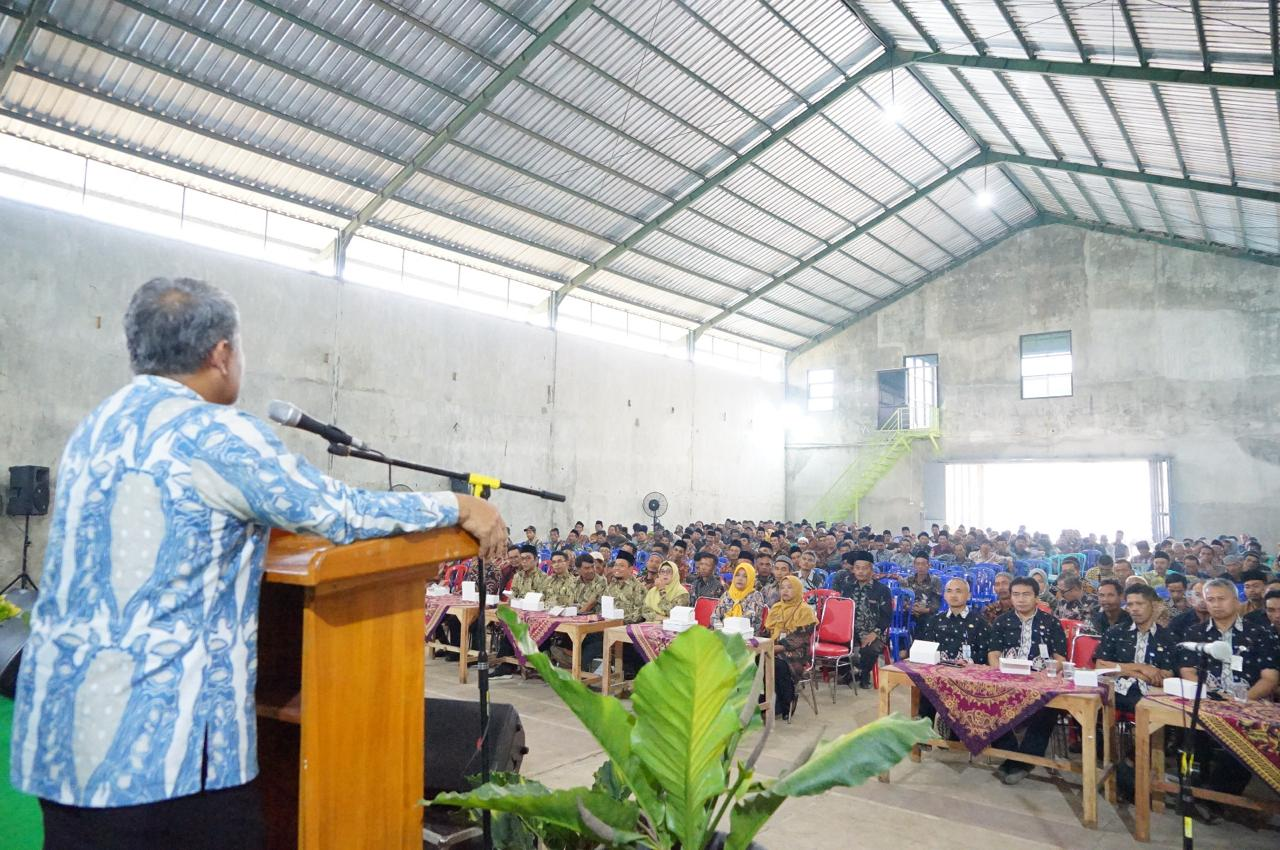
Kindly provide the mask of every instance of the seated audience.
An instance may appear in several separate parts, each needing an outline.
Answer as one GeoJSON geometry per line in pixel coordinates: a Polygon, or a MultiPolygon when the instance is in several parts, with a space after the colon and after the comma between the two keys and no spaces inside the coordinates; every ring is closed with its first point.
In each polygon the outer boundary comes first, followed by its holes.
{"type": "Polygon", "coordinates": [[[713,613],[712,620],[713,628],[722,628],[725,617],[745,617],[749,619],[754,633],[759,633],[763,625],[763,615],[765,604],[762,596],[755,588],[756,577],[754,567],[749,563],[742,561],[736,566],[730,584],[713,613]]]}
{"type": "Polygon", "coordinates": [[[1097,596],[1098,608],[1089,621],[1090,626],[1095,634],[1102,636],[1114,625],[1129,625],[1129,616],[1123,607],[1124,601],[1124,588],[1120,581],[1112,578],[1102,580],[1099,584],[1097,596]]]}
{"type": "Polygon", "coordinates": [[[799,552],[798,571],[797,576],[801,581],[806,591],[825,588],[828,576],[826,571],[818,568],[818,554],[810,550],[799,552]]]}
{"type": "Polygon", "coordinates": [[[570,554],[567,550],[560,550],[553,553],[550,560],[550,572],[544,578],[542,585],[543,603],[546,608],[571,606],[576,605],[580,582],[569,570],[570,554]]]}
{"type": "Polygon", "coordinates": [[[519,551],[518,568],[512,580],[511,587],[511,598],[521,598],[532,592],[542,593],[545,587],[547,576],[538,568],[537,549],[534,545],[527,543],[521,545],[519,551]]]}
{"type": "Polygon", "coordinates": [[[1245,603],[1243,607],[1243,613],[1247,614],[1264,611],[1263,597],[1266,592],[1267,578],[1266,573],[1259,569],[1241,573],[1239,582],[1242,583],[1245,596],[1245,603]]]}
{"type": "Polygon", "coordinates": [[[704,597],[718,598],[724,593],[724,583],[717,572],[718,568],[717,557],[711,552],[704,550],[698,552],[695,559],[696,563],[696,573],[691,583],[690,590],[690,597],[695,600],[704,597]]]}
{"type": "Polygon", "coordinates": [[[872,554],[865,550],[858,550],[845,555],[849,578],[842,583],[839,589],[839,594],[853,600],[855,613],[854,635],[858,648],[858,665],[859,687],[867,688],[871,686],[870,672],[882,654],[892,617],[893,602],[892,595],[887,587],[874,579],[872,554]]]}
{"type": "MultiPolygon", "coordinates": [[[[1047,664],[1060,663],[1066,659],[1066,634],[1057,618],[1037,608],[1039,589],[1035,581],[1025,576],[1012,579],[1010,587],[1010,604],[1014,610],[1000,616],[992,629],[988,659],[989,665],[998,666],[1002,655],[1020,659],[1039,660],[1047,664]]],[[[1041,709],[1024,725],[1025,735],[1020,743],[1012,729],[993,744],[996,748],[1039,757],[1044,756],[1056,718],[1054,710],[1041,709]]],[[[997,776],[1007,785],[1016,784],[1030,772],[1031,766],[1011,758],[1006,760],[996,769],[997,776]]]]}
{"type": "Polygon", "coordinates": [[[663,561],[659,567],[652,586],[645,595],[643,602],[643,619],[648,622],[661,622],[670,616],[672,608],[680,606],[687,606],[691,603],[689,593],[681,583],[681,569],[674,561],[663,561]]]}
{"type": "MultiPolygon", "coordinates": [[[[1229,641],[1234,651],[1230,660],[1202,659],[1198,653],[1182,651],[1180,676],[1193,681],[1197,679],[1197,668],[1200,663],[1208,663],[1209,686],[1230,690],[1236,697],[1248,700],[1269,700],[1280,681],[1280,642],[1274,630],[1263,624],[1243,618],[1235,584],[1227,579],[1219,578],[1205,582],[1203,594],[1209,616],[1205,623],[1191,628],[1184,635],[1185,640],[1199,642],[1229,641]]],[[[1197,731],[1199,758],[1202,762],[1201,787],[1238,796],[1248,784],[1251,772],[1232,755],[1205,733],[1197,731]]],[[[1215,802],[1195,800],[1196,814],[1207,823],[1221,820],[1221,805],[1215,802]]]]}
{"type": "Polygon", "coordinates": [[[779,578],[780,598],[770,609],[764,626],[775,643],[775,709],[780,720],[789,718],[797,702],[795,683],[800,680],[811,656],[811,644],[817,620],[813,610],[804,600],[803,586],[797,577],[789,575],[779,578]]]}
{"type": "Polygon", "coordinates": [[[930,559],[922,554],[916,556],[913,561],[914,574],[902,585],[915,594],[912,609],[912,614],[918,624],[922,623],[939,610],[942,599],[942,589],[940,579],[930,573],[930,559]]]}
{"type": "Polygon", "coordinates": [[[999,617],[1011,611],[1010,590],[1013,576],[1006,572],[1001,572],[995,576],[993,583],[993,590],[996,597],[995,601],[988,604],[982,610],[982,615],[989,625],[993,625],[999,617]]]}
{"type": "Polygon", "coordinates": [[[1153,687],[1160,691],[1164,679],[1174,675],[1176,649],[1167,629],[1157,624],[1155,614],[1158,598],[1154,590],[1144,585],[1132,585],[1125,589],[1126,610],[1130,619],[1130,623],[1114,625],[1104,634],[1095,654],[1096,667],[1117,666],[1122,673],[1115,683],[1116,707],[1132,713],[1138,701],[1153,687]]]}
{"type": "Polygon", "coordinates": [[[1085,621],[1091,620],[1097,611],[1098,604],[1096,596],[1086,592],[1083,582],[1077,576],[1069,575],[1060,578],[1057,585],[1058,595],[1053,612],[1058,619],[1085,621]]]}

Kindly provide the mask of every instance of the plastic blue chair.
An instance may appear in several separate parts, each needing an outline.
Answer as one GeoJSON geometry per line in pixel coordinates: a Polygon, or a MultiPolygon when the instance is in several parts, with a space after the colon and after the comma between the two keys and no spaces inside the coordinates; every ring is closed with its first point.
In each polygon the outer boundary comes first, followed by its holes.
{"type": "Polygon", "coordinates": [[[893,597],[893,614],[889,632],[889,636],[892,658],[899,658],[902,645],[910,640],[913,624],[912,609],[915,599],[915,593],[909,589],[895,586],[891,590],[893,597]]]}
{"type": "Polygon", "coordinates": [[[1159,598],[1166,601],[1170,600],[1170,594],[1167,588],[1162,585],[1155,588],[1156,593],[1159,598]]]}
{"type": "Polygon", "coordinates": [[[1238,583],[1236,584],[1239,600],[1242,601],[1246,601],[1246,596],[1243,583],[1238,583]]]}
{"type": "Polygon", "coordinates": [[[839,572],[834,570],[827,574],[826,580],[824,586],[825,589],[832,589],[834,581],[838,573],[839,572]]]}
{"type": "Polygon", "coordinates": [[[1019,577],[1024,577],[1028,575],[1032,567],[1030,561],[1022,560],[1014,560],[1014,574],[1019,577]]]}
{"type": "Polygon", "coordinates": [[[1087,570],[1095,566],[1098,560],[1103,553],[1099,550],[1095,549],[1084,550],[1083,555],[1084,555],[1085,561],[1083,569],[1087,570]]]}
{"type": "Polygon", "coordinates": [[[900,589],[898,580],[886,577],[878,580],[892,592],[896,592],[900,589]]]}

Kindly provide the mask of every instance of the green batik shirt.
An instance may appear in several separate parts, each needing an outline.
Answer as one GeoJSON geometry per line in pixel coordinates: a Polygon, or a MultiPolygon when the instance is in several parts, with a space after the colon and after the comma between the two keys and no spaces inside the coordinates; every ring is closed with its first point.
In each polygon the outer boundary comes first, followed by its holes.
{"type": "Polygon", "coordinates": [[[542,588],[544,606],[548,608],[553,607],[576,606],[578,596],[578,587],[581,583],[579,578],[568,572],[558,576],[553,574],[545,576],[542,588]]]}
{"type": "Polygon", "coordinates": [[[603,576],[598,575],[589,582],[584,582],[578,577],[576,587],[576,603],[579,613],[599,613],[599,599],[606,593],[606,581],[603,576]]]}
{"type": "Polygon", "coordinates": [[[614,600],[614,607],[623,610],[624,624],[635,624],[643,621],[643,599],[647,590],[640,581],[634,578],[622,580],[612,579],[607,580],[602,590],[601,596],[611,596],[614,600]]]}
{"type": "MultiPolygon", "coordinates": [[[[535,567],[529,571],[518,571],[511,582],[512,599],[520,599],[530,592],[544,593],[548,576],[535,567]]],[[[543,604],[546,604],[545,595],[543,604]]]]}

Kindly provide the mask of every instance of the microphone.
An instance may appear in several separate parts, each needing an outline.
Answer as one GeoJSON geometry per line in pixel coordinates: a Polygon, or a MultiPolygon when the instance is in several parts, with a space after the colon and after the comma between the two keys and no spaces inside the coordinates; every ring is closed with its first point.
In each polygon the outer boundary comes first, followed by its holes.
{"type": "Polygon", "coordinates": [[[1214,642],[1182,642],[1178,644],[1179,648],[1193,652],[1205,654],[1219,661],[1229,661],[1232,656],[1231,645],[1225,641],[1216,641],[1214,642]]]}
{"type": "Polygon", "coordinates": [[[373,451],[364,442],[348,434],[336,426],[320,422],[309,416],[296,406],[288,402],[280,400],[273,400],[268,407],[269,418],[280,424],[301,429],[320,436],[332,444],[343,445],[362,450],[373,451]]]}

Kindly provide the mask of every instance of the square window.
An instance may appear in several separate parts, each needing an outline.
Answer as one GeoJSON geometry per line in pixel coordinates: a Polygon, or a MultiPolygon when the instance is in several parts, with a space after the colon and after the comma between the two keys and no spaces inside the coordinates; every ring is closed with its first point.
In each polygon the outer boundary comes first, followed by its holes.
{"type": "Polygon", "coordinates": [[[1071,331],[1058,332],[1024,335],[1020,339],[1021,360],[1020,365],[1022,398],[1028,399],[1072,396],[1073,390],[1072,380],[1073,366],[1071,331]]]}

